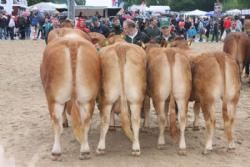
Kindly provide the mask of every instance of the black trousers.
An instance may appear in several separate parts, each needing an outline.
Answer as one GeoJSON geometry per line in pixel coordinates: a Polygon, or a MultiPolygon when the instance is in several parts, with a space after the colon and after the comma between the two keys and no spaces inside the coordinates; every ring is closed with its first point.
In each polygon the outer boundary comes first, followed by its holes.
{"type": "Polygon", "coordinates": [[[7,29],[8,33],[8,35],[9,35],[11,40],[14,40],[14,27],[8,27],[8,31],[7,29]]]}

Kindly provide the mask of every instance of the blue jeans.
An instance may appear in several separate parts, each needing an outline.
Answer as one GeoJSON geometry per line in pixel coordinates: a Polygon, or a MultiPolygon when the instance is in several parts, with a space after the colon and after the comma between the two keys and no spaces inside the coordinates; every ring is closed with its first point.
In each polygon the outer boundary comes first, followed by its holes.
{"type": "Polygon", "coordinates": [[[7,33],[6,28],[0,28],[0,39],[7,39],[7,33]]]}
{"type": "Polygon", "coordinates": [[[30,26],[26,26],[28,27],[25,27],[25,35],[26,39],[30,39],[31,30],[30,26]]]}

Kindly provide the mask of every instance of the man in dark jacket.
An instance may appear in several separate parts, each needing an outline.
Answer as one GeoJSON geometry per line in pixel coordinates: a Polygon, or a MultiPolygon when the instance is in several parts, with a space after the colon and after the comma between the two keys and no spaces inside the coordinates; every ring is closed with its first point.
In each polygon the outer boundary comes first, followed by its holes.
{"type": "Polygon", "coordinates": [[[101,24],[98,18],[94,16],[92,19],[93,25],[90,30],[91,32],[95,32],[103,34],[105,37],[109,37],[108,36],[110,32],[109,30],[105,25],[101,24]]]}
{"type": "Polygon", "coordinates": [[[136,28],[136,23],[132,20],[126,20],[123,24],[123,29],[126,35],[125,37],[125,41],[128,41],[126,42],[131,43],[139,45],[143,42],[144,43],[145,43],[149,42],[149,38],[148,37],[145,33],[138,31],[137,26],[136,28]]]}
{"type": "Polygon", "coordinates": [[[156,39],[156,43],[162,44],[163,43],[167,43],[173,41],[175,37],[174,33],[172,33],[170,32],[171,28],[172,27],[167,24],[163,24],[162,26],[161,24],[161,35],[157,36],[156,39]]]}

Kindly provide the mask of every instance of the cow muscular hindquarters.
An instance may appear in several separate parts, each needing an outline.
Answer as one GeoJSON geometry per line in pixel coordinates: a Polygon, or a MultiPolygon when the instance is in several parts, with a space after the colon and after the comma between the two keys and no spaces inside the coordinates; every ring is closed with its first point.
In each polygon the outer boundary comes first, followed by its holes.
{"type": "Polygon", "coordinates": [[[118,42],[114,44],[100,49],[100,55],[102,71],[101,88],[100,100],[101,106],[101,127],[100,138],[98,146],[96,152],[99,154],[103,154],[105,150],[105,140],[107,131],[108,131],[112,106],[117,103],[120,103],[121,109],[120,115],[121,121],[121,125],[126,135],[133,141],[132,148],[132,155],[140,155],[139,133],[140,123],[140,115],[141,109],[145,95],[146,89],[146,56],[144,50],[138,46],[124,42],[118,42]],[[130,127],[129,110],[131,111],[132,132],[130,127]]]}
{"type": "MultiPolygon", "coordinates": [[[[201,107],[204,117],[206,124],[207,135],[204,153],[205,154],[212,150],[212,142],[213,136],[215,129],[215,110],[216,100],[222,98],[222,105],[224,124],[224,128],[228,143],[228,148],[231,149],[236,148],[233,139],[233,135],[234,121],[236,109],[239,100],[240,92],[240,74],[239,69],[235,61],[229,57],[226,53],[222,52],[216,52],[214,53],[204,53],[197,57],[192,60],[192,75],[193,83],[191,99],[195,101],[194,111],[195,113],[195,120],[197,121],[199,113],[201,107]]],[[[197,126],[197,122],[193,124],[197,126]]]]}
{"type": "MultiPolygon", "coordinates": [[[[153,104],[158,114],[159,124],[159,128],[160,132],[158,140],[158,146],[161,146],[165,144],[165,139],[164,134],[166,123],[166,115],[168,115],[168,105],[173,106],[172,103],[176,102],[179,111],[178,114],[178,118],[180,125],[180,138],[179,147],[180,149],[179,154],[186,154],[186,146],[184,133],[185,133],[187,111],[188,103],[191,92],[192,83],[191,72],[191,68],[190,63],[187,57],[182,53],[172,49],[152,48],[147,52],[148,56],[148,62],[147,66],[148,76],[148,82],[149,94],[153,101],[153,104]]],[[[175,122],[175,117],[171,117],[175,114],[175,107],[170,107],[170,127],[171,133],[175,138],[176,133],[175,122]]]]}
{"type": "Polygon", "coordinates": [[[68,33],[68,34],[49,43],[45,49],[41,67],[41,78],[43,86],[47,99],[49,111],[52,120],[54,131],[54,143],[52,151],[52,156],[53,160],[59,160],[62,152],[60,138],[63,128],[62,126],[63,122],[63,114],[65,103],[70,100],[72,105],[71,110],[72,125],[75,136],[81,145],[80,152],[80,159],[89,158],[90,156],[90,150],[88,142],[88,133],[91,119],[95,104],[96,98],[99,92],[100,78],[100,62],[99,57],[94,46],[88,41],[74,33],[68,33]]]}

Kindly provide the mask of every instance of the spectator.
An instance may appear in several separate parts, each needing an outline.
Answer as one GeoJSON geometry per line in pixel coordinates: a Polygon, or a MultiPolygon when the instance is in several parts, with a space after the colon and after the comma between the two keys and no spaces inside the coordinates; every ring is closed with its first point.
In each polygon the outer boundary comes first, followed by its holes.
{"type": "Polygon", "coordinates": [[[216,42],[218,42],[219,30],[219,24],[217,19],[214,19],[212,25],[212,38],[211,42],[215,41],[214,40],[214,38],[216,42]]]}
{"type": "Polygon", "coordinates": [[[102,24],[100,22],[98,18],[94,16],[92,19],[92,22],[93,24],[91,28],[91,32],[95,32],[103,34],[105,37],[109,37],[108,36],[110,32],[108,28],[102,24]]]}
{"type": "Polygon", "coordinates": [[[243,27],[242,24],[242,23],[238,16],[235,17],[236,28],[236,32],[241,32],[243,27]]]}
{"type": "Polygon", "coordinates": [[[142,42],[145,43],[149,42],[149,39],[145,33],[141,32],[137,29],[136,24],[133,20],[126,20],[123,25],[123,29],[126,35],[125,38],[126,41],[130,43],[141,45],[142,42]]]}
{"type": "Polygon", "coordinates": [[[91,31],[87,28],[85,19],[84,19],[81,17],[79,17],[76,22],[76,28],[82,30],[84,32],[88,33],[91,31]]]}
{"type": "Polygon", "coordinates": [[[41,39],[44,39],[44,35],[43,26],[45,23],[45,17],[44,16],[40,16],[39,18],[38,25],[38,29],[37,27],[38,31],[37,34],[37,38],[38,40],[41,34],[41,39]]]}
{"type": "Polygon", "coordinates": [[[53,25],[52,24],[47,17],[45,20],[45,24],[43,25],[44,35],[45,41],[47,45],[47,43],[48,35],[51,30],[53,29],[53,25]]]}
{"type": "Polygon", "coordinates": [[[145,30],[146,35],[149,37],[151,42],[154,42],[156,36],[159,36],[161,33],[158,27],[158,22],[156,18],[154,18],[150,20],[150,23],[149,28],[148,26],[145,30]]]}
{"type": "Polygon", "coordinates": [[[199,41],[202,42],[203,40],[203,36],[205,33],[205,29],[204,24],[202,19],[199,20],[198,29],[200,37],[199,41]]]}
{"type": "Polygon", "coordinates": [[[25,23],[26,25],[25,21],[26,23],[24,16],[19,16],[17,21],[18,29],[19,27],[19,32],[21,36],[20,39],[24,40],[25,38],[25,23]]]}
{"type": "Polygon", "coordinates": [[[205,29],[205,35],[207,39],[208,42],[209,40],[210,30],[211,24],[210,26],[210,21],[207,17],[204,21],[205,29]]]}
{"type": "Polygon", "coordinates": [[[167,24],[166,23],[162,23],[161,28],[161,34],[156,37],[156,42],[160,44],[167,42],[169,42],[173,41],[175,37],[174,33],[171,33],[171,26],[170,26],[167,24]]]}
{"type": "Polygon", "coordinates": [[[224,31],[226,31],[226,34],[230,33],[231,25],[232,23],[230,18],[228,17],[227,16],[224,20],[223,28],[224,26],[224,31]]]}
{"type": "Polygon", "coordinates": [[[37,38],[37,31],[39,20],[38,15],[33,13],[32,12],[31,21],[31,32],[32,34],[31,35],[33,36],[30,38],[36,40],[37,38]]]}
{"type": "Polygon", "coordinates": [[[187,34],[187,38],[188,36],[187,40],[188,39],[194,40],[197,34],[197,32],[194,26],[192,26],[188,29],[187,34]]]}
{"type": "Polygon", "coordinates": [[[8,15],[8,33],[10,37],[11,40],[14,40],[14,35],[15,21],[14,22],[15,16],[10,15],[9,17],[8,15]]]}
{"type": "Polygon", "coordinates": [[[180,20],[178,24],[177,31],[178,32],[176,32],[178,36],[183,37],[186,39],[186,35],[185,22],[182,20],[180,20]]]}
{"type": "Polygon", "coordinates": [[[31,31],[31,23],[30,16],[26,16],[25,19],[25,37],[26,39],[30,39],[31,31]]]}
{"type": "Polygon", "coordinates": [[[4,15],[0,14],[0,39],[7,39],[7,19],[4,15]]]}
{"type": "Polygon", "coordinates": [[[114,17],[112,21],[112,31],[110,31],[117,35],[120,35],[122,32],[123,31],[121,26],[120,21],[118,17],[114,17]]]}

